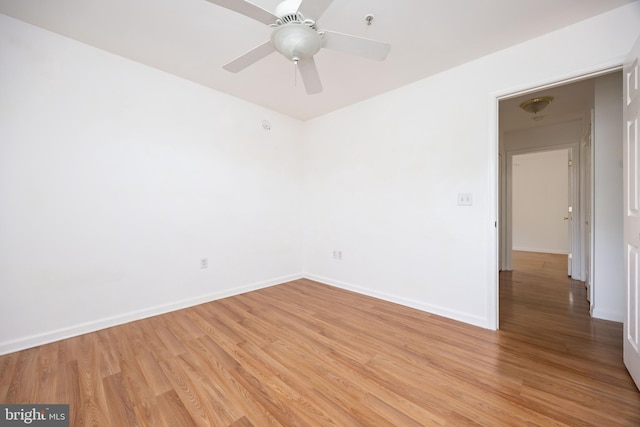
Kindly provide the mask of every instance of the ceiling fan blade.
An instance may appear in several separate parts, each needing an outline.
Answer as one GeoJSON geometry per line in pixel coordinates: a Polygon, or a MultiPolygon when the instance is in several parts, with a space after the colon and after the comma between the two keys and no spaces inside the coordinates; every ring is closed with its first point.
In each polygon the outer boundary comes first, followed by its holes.
{"type": "Polygon", "coordinates": [[[302,0],[298,10],[305,18],[312,19],[316,21],[322,16],[325,11],[331,4],[334,0],[302,0]]]}
{"type": "Polygon", "coordinates": [[[324,34],[324,43],[323,47],[325,48],[355,55],[374,60],[382,61],[386,58],[391,48],[390,44],[346,34],[331,31],[323,30],[324,34]]]}
{"type": "Polygon", "coordinates": [[[267,41],[223,66],[223,68],[228,71],[236,73],[246,68],[261,59],[267,56],[275,51],[275,48],[271,42],[272,41],[267,41]]]}
{"type": "Polygon", "coordinates": [[[310,58],[299,60],[297,64],[303,81],[306,89],[307,94],[314,94],[322,92],[322,86],[315,62],[312,56],[310,58]]]}
{"type": "Polygon", "coordinates": [[[246,16],[268,25],[275,23],[278,17],[272,13],[250,2],[243,0],[206,0],[212,3],[246,16]]]}

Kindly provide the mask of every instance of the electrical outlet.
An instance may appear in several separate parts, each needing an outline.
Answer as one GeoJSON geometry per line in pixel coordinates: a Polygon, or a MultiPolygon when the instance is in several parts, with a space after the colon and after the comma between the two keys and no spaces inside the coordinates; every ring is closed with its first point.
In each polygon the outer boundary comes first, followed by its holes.
{"type": "Polygon", "coordinates": [[[207,269],[208,267],[208,258],[201,258],[200,263],[200,268],[203,269],[207,269]]]}
{"type": "Polygon", "coordinates": [[[342,251],[334,250],[333,253],[333,259],[338,260],[342,260],[342,251]]]}

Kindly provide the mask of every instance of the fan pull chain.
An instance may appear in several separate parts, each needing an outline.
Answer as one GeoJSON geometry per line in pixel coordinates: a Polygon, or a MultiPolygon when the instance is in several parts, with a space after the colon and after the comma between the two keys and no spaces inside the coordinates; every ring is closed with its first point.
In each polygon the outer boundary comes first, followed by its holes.
{"type": "Polygon", "coordinates": [[[294,59],[293,64],[294,62],[294,87],[297,87],[297,71],[298,59],[294,59]]]}

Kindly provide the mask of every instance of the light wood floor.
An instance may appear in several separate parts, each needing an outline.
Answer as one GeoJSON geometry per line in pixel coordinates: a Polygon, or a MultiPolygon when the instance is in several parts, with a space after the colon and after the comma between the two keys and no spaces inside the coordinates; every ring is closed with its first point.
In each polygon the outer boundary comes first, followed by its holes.
{"type": "Polygon", "coordinates": [[[523,253],[514,255],[515,271],[501,275],[501,331],[490,331],[305,280],[288,283],[0,357],[0,403],[70,403],[72,426],[268,426],[272,425],[399,426],[440,425],[525,426],[640,426],[640,395],[621,363],[621,324],[589,319],[583,284],[566,279],[562,257],[523,253]]]}

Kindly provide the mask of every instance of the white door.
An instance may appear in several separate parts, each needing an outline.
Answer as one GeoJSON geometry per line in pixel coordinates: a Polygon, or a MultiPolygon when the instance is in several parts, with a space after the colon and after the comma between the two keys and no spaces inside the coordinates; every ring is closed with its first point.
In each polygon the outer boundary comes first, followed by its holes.
{"type": "Polygon", "coordinates": [[[568,149],[568,209],[565,216],[567,220],[568,244],[568,276],[576,280],[584,280],[583,269],[583,259],[582,230],[580,226],[581,210],[581,206],[579,202],[580,176],[579,145],[575,145],[568,149]]]}
{"type": "Polygon", "coordinates": [[[584,238],[583,251],[584,256],[583,277],[587,291],[587,299],[590,304],[590,313],[593,306],[593,288],[591,285],[591,279],[592,275],[591,270],[591,252],[592,248],[591,235],[592,190],[592,144],[591,140],[594,110],[591,110],[591,119],[587,133],[583,139],[583,156],[582,169],[583,197],[582,214],[584,219],[583,224],[584,228],[583,233],[584,238]]]}
{"type": "Polygon", "coordinates": [[[624,346],[624,362],[636,384],[640,388],[640,250],[640,142],[639,138],[640,112],[639,64],[640,52],[640,39],[638,39],[624,64],[623,77],[623,88],[624,104],[623,108],[624,126],[623,176],[624,222],[624,247],[625,257],[624,264],[626,280],[625,293],[624,346]]]}
{"type": "Polygon", "coordinates": [[[572,277],[574,269],[573,266],[573,254],[575,253],[574,249],[573,220],[574,188],[576,184],[574,179],[573,168],[573,149],[569,149],[568,152],[568,205],[568,209],[564,219],[567,220],[568,244],[568,260],[567,264],[568,270],[568,277],[572,277]]]}

